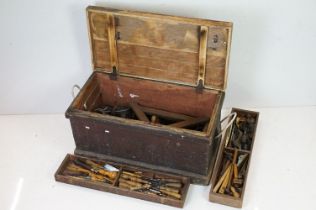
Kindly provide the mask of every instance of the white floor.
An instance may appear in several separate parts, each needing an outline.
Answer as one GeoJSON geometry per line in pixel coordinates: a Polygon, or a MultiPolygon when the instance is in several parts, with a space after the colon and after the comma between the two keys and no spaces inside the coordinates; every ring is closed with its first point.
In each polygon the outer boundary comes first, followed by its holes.
{"type": "MultiPolygon", "coordinates": [[[[72,153],[75,147],[69,123],[62,114],[58,115],[22,115],[0,116],[0,210],[60,210],[113,209],[136,210],[145,209],[175,209],[175,208],[163,205],[70,185],[55,182],[53,175],[66,154],[72,153]]],[[[243,209],[259,210],[267,209],[281,210],[316,209],[316,107],[300,107],[295,108],[277,108],[251,109],[260,112],[259,122],[244,201],[243,209]]],[[[184,209],[234,209],[232,208],[208,202],[208,194],[210,187],[191,185],[185,204],[184,209]]]]}

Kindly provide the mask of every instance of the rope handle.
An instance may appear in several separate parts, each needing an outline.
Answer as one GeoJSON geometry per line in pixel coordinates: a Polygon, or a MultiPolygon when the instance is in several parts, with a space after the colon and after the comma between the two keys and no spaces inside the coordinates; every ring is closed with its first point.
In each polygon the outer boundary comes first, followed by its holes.
{"type": "Polygon", "coordinates": [[[81,89],[82,88],[78,85],[76,84],[74,85],[73,86],[71,92],[73,98],[77,97],[76,96],[81,89]],[[78,90],[77,94],[75,92],[76,88],[78,90]]]}
{"type": "MultiPolygon", "coordinates": [[[[75,84],[76,85],[73,85],[71,93],[73,98],[73,100],[79,92],[80,92],[81,88],[79,85],[75,84]],[[77,93],[77,94],[75,92],[76,88],[78,92],[77,93]]],[[[88,110],[87,109],[86,101],[83,105],[84,109],[84,110],[88,110]]]]}

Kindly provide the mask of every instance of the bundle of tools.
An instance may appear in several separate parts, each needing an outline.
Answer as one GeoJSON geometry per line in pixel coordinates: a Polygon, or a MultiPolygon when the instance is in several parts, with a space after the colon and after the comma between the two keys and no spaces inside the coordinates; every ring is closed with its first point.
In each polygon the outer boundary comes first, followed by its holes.
{"type": "Polygon", "coordinates": [[[213,192],[217,193],[230,195],[238,198],[242,195],[241,194],[243,188],[246,171],[248,163],[248,159],[249,155],[248,153],[243,153],[239,151],[236,149],[225,149],[224,153],[224,157],[222,163],[222,168],[219,176],[215,186],[213,189],[213,192]]]}
{"type": "Polygon", "coordinates": [[[120,176],[119,181],[119,187],[135,191],[143,192],[149,194],[157,195],[158,196],[167,197],[180,200],[181,198],[181,191],[182,185],[181,180],[168,178],[151,178],[140,172],[132,172],[123,170],[120,176]]]}
{"type": "Polygon", "coordinates": [[[232,129],[232,134],[229,144],[228,142],[228,147],[229,147],[246,150],[250,150],[254,133],[254,130],[256,125],[256,121],[254,117],[249,114],[248,115],[242,116],[237,117],[232,129]]]}
{"type": "Polygon", "coordinates": [[[209,117],[194,117],[186,115],[167,111],[148,107],[142,106],[135,102],[131,102],[128,106],[111,106],[107,105],[98,107],[94,109],[94,112],[102,114],[110,115],[125,118],[131,119],[135,119],[139,120],[153,124],[160,124],[178,128],[183,128],[205,132],[208,127],[208,123],[210,119],[209,117]]]}
{"type": "Polygon", "coordinates": [[[115,167],[112,166],[107,164],[107,165],[97,163],[87,159],[84,159],[76,158],[69,163],[63,173],[65,175],[82,178],[87,179],[94,181],[97,181],[106,183],[113,184],[115,179],[117,176],[118,172],[117,172],[115,167]],[[106,167],[110,167],[114,168],[115,171],[111,171],[106,169],[106,167]]]}

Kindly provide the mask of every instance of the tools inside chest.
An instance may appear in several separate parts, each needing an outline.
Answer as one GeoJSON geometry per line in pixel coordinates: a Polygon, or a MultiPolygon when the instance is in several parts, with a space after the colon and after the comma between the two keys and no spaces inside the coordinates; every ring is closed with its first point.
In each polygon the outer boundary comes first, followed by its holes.
{"type": "Polygon", "coordinates": [[[148,81],[121,77],[119,80],[112,80],[106,75],[102,73],[96,73],[92,79],[92,81],[95,85],[85,89],[80,103],[77,108],[97,114],[101,114],[107,116],[113,116],[126,119],[138,120],[156,126],[167,126],[173,128],[187,129],[195,131],[206,132],[208,128],[212,113],[216,103],[218,103],[218,95],[215,91],[209,90],[205,90],[203,94],[197,94],[193,88],[169,84],[165,84],[160,82],[148,81]]]}

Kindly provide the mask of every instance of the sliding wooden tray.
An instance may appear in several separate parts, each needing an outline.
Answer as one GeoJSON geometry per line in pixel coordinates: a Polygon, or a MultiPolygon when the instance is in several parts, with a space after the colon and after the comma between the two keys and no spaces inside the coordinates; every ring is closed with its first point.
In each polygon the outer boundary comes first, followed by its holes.
{"type": "Polygon", "coordinates": [[[219,140],[213,138],[220,129],[219,119],[225,93],[232,27],[232,23],[226,22],[197,19],[96,7],[87,7],[88,27],[92,54],[93,72],[82,89],[66,111],[66,117],[70,119],[71,125],[76,146],[75,154],[100,159],[104,159],[147,168],[157,171],[184,175],[190,178],[193,183],[208,185],[210,180],[219,146],[219,140]],[[93,110],[100,106],[126,106],[135,103],[149,110],[159,110],[169,116],[188,116],[192,118],[208,118],[208,123],[202,131],[176,127],[97,113],[93,110]]]}
{"type": "Polygon", "coordinates": [[[117,194],[136,198],[149,201],[160,203],[176,207],[183,207],[186,197],[190,182],[188,178],[181,176],[177,176],[164,173],[157,172],[150,170],[133,166],[129,166],[122,164],[109,161],[102,161],[94,159],[68,154],[65,158],[55,174],[56,181],[62,182],[89,188],[98,190],[117,194]],[[168,196],[164,197],[157,195],[144,192],[140,192],[120,187],[119,185],[119,181],[122,175],[122,171],[126,171],[133,172],[135,171],[140,172],[148,177],[152,178],[175,179],[180,181],[182,185],[180,192],[181,198],[179,199],[168,196]],[[112,184],[98,181],[93,181],[80,177],[76,177],[65,173],[65,171],[70,162],[79,158],[85,160],[91,160],[97,163],[105,163],[110,164],[115,167],[119,169],[119,171],[112,184]]]}
{"type": "Polygon", "coordinates": [[[232,131],[233,127],[223,139],[224,143],[225,144],[221,144],[220,152],[215,164],[214,173],[211,180],[211,189],[209,195],[209,201],[230,206],[240,208],[242,207],[246,186],[248,174],[249,167],[251,159],[253,145],[254,145],[256,130],[258,122],[259,114],[260,113],[251,111],[234,108],[233,107],[232,112],[237,112],[237,117],[251,116],[255,120],[250,144],[249,144],[247,149],[238,149],[231,147],[232,131]],[[232,154],[236,151],[238,155],[237,156],[248,154],[248,158],[245,167],[245,172],[243,178],[243,183],[241,188],[240,197],[235,197],[231,195],[220,193],[215,188],[223,174],[223,169],[225,161],[226,162],[224,157],[224,153],[228,153],[232,154]]]}

